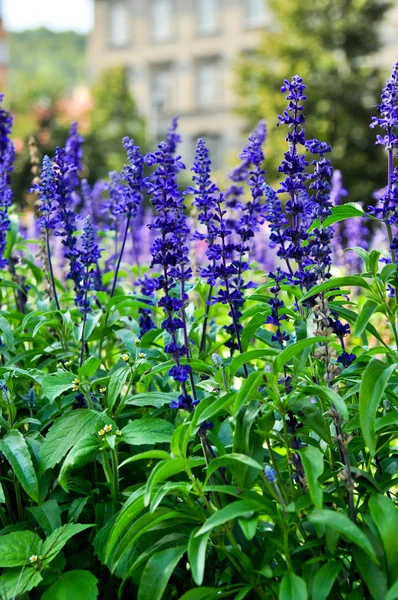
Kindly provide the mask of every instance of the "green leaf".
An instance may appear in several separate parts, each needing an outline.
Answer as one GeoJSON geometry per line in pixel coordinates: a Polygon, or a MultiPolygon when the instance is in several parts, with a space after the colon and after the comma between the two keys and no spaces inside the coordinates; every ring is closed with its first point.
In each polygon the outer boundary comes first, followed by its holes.
{"type": "Polygon", "coordinates": [[[152,407],[160,408],[166,404],[170,404],[174,400],[178,394],[174,393],[158,392],[146,392],[144,393],[140,393],[133,396],[128,397],[126,401],[126,405],[141,406],[139,407],[154,406],[152,407]]]}
{"type": "Polygon", "coordinates": [[[195,537],[200,528],[196,528],[191,533],[188,546],[188,558],[191,568],[192,576],[196,585],[201,586],[203,581],[205,568],[206,552],[208,540],[210,535],[210,530],[199,536],[195,537]]]}
{"type": "Polygon", "coordinates": [[[58,478],[58,482],[65,491],[68,491],[68,477],[73,468],[77,468],[86,464],[94,460],[99,450],[101,440],[92,434],[85,434],[72,448],[69,452],[63,464],[58,478]]]}
{"type": "Polygon", "coordinates": [[[219,589],[215,588],[205,587],[198,588],[194,588],[185,593],[179,600],[213,600],[219,596],[219,589]]]}
{"type": "Polygon", "coordinates": [[[247,467],[251,467],[259,471],[261,471],[263,467],[258,462],[246,455],[237,453],[233,453],[229,454],[226,454],[211,460],[206,471],[206,476],[208,480],[211,474],[219,468],[228,465],[232,465],[241,464],[247,467]]]}
{"type": "Polygon", "coordinates": [[[69,523],[53,531],[53,533],[44,541],[42,549],[43,557],[47,563],[53,560],[71,538],[86,529],[95,526],[92,524],[73,524],[69,523]]]}
{"type": "Polygon", "coordinates": [[[333,288],[352,287],[360,287],[366,289],[370,289],[370,285],[363,277],[354,275],[353,276],[337,277],[333,277],[329,280],[317,286],[315,286],[305,294],[302,297],[299,302],[302,303],[312,297],[329,290],[333,288]]]}
{"type": "Polygon", "coordinates": [[[308,517],[309,521],[315,524],[322,524],[334,529],[345,536],[349,541],[355,544],[362,549],[375,564],[379,564],[374,550],[367,536],[360,530],[358,526],[351,521],[344,513],[334,511],[332,510],[324,509],[321,511],[315,511],[308,517]]]}
{"type": "Polygon", "coordinates": [[[63,573],[56,582],[47,589],[41,597],[41,600],[96,600],[98,597],[98,589],[97,585],[98,581],[94,575],[91,572],[82,570],[74,570],[63,573]]]}
{"type": "Polygon", "coordinates": [[[165,480],[174,475],[180,472],[185,471],[187,464],[187,460],[180,458],[176,459],[162,461],[157,464],[151,472],[146,485],[145,496],[145,505],[148,506],[150,502],[151,498],[152,491],[155,485],[160,482],[165,480]]]}
{"type": "Polygon", "coordinates": [[[326,600],[331,592],[334,583],[341,569],[342,565],[336,561],[330,560],[319,569],[315,575],[312,586],[312,598],[315,600],[326,600]]]}
{"type": "Polygon", "coordinates": [[[48,432],[46,437],[41,445],[39,459],[39,472],[43,472],[59,463],[73,446],[87,433],[94,433],[96,423],[99,418],[99,413],[86,409],[81,409],[67,414],[54,423],[48,432]]]}
{"type": "Polygon", "coordinates": [[[5,600],[14,600],[14,598],[20,598],[25,594],[40,584],[43,579],[39,571],[31,567],[28,567],[23,569],[17,568],[6,569],[0,577],[0,590],[2,595],[1,598],[5,600]]]}
{"type": "Polygon", "coordinates": [[[119,469],[126,464],[140,460],[145,460],[158,459],[167,460],[172,458],[169,453],[165,451],[159,450],[150,450],[152,451],[143,452],[128,458],[119,465],[119,469]]]}
{"type": "Polygon", "coordinates": [[[379,404],[382,398],[386,387],[391,376],[397,367],[397,362],[389,366],[383,362],[377,359],[372,359],[367,366],[363,374],[359,394],[359,412],[361,428],[363,437],[371,455],[374,456],[376,451],[375,426],[376,415],[379,404]]]}
{"type": "Polygon", "coordinates": [[[121,440],[126,443],[133,445],[139,445],[161,443],[169,443],[173,434],[174,428],[172,424],[162,419],[154,417],[148,417],[150,418],[139,419],[129,422],[121,431],[121,440]]]}
{"type": "Polygon", "coordinates": [[[264,383],[264,371],[255,371],[251,373],[240,389],[237,393],[234,401],[232,409],[232,413],[235,417],[241,408],[245,403],[258,397],[257,389],[260,384],[260,382],[264,383]]]}
{"type": "Polygon", "coordinates": [[[355,324],[354,333],[355,336],[361,336],[365,330],[369,320],[375,311],[378,305],[378,303],[371,299],[368,299],[365,303],[361,311],[358,316],[357,320],[355,324]]]}
{"type": "Polygon", "coordinates": [[[196,537],[202,536],[204,533],[209,532],[215,528],[239,517],[243,517],[248,518],[252,516],[255,511],[259,509],[259,506],[251,501],[247,500],[241,500],[232,503],[219,510],[210,517],[199,530],[196,534],[196,537]]]}
{"type": "MultiPolygon", "coordinates": [[[[345,204],[337,206],[332,207],[331,210],[332,214],[323,221],[323,227],[327,227],[343,220],[354,217],[361,217],[365,214],[360,204],[356,203],[345,203],[345,204]]],[[[314,224],[311,228],[311,231],[314,227],[314,224]]]]}
{"type": "Polygon", "coordinates": [[[290,359],[307,348],[321,342],[327,342],[331,341],[331,338],[322,336],[317,337],[309,338],[297,342],[292,344],[286,348],[278,355],[274,361],[274,373],[279,374],[283,366],[290,361],[290,359]]]}
{"type": "Polygon", "coordinates": [[[231,376],[234,376],[238,369],[242,366],[256,359],[260,359],[273,356],[278,353],[278,350],[270,348],[266,349],[250,350],[236,356],[231,362],[229,366],[231,376]]]}
{"type": "Polygon", "coordinates": [[[360,548],[356,547],[353,550],[353,557],[359,572],[364,581],[369,589],[371,595],[374,600],[385,600],[387,592],[387,576],[385,572],[384,565],[380,566],[376,565],[370,561],[365,553],[360,548]]]}
{"type": "Polygon", "coordinates": [[[29,563],[29,557],[32,555],[36,555],[40,554],[41,540],[37,533],[30,531],[16,531],[0,536],[0,567],[13,567],[22,566],[29,563]]]}
{"type": "Polygon", "coordinates": [[[11,466],[16,477],[29,497],[36,502],[38,502],[39,494],[38,481],[29,450],[24,437],[18,430],[13,429],[8,432],[4,438],[0,440],[0,450],[4,455],[11,466]]]}
{"type": "Polygon", "coordinates": [[[64,392],[73,388],[73,381],[75,378],[75,374],[68,372],[57,372],[59,373],[48,374],[43,377],[43,393],[48,399],[50,403],[51,403],[64,392]]]}
{"type": "Polygon", "coordinates": [[[161,600],[169,580],[175,568],[185,552],[186,547],[177,547],[173,548],[169,548],[157,553],[150,558],[142,574],[139,587],[137,600],[161,600]]]}
{"type": "Polygon", "coordinates": [[[278,600],[307,600],[308,596],[307,587],[305,581],[301,578],[289,570],[284,576],[281,583],[279,593],[278,600]]]}
{"type": "Polygon", "coordinates": [[[329,387],[312,384],[299,389],[300,391],[299,398],[303,395],[309,395],[318,396],[323,398],[327,400],[332,404],[333,404],[338,411],[345,420],[349,420],[349,415],[347,407],[343,399],[338,392],[329,387]]]}
{"type": "Polygon", "coordinates": [[[46,536],[50,535],[53,531],[61,526],[61,512],[57,502],[55,499],[50,499],[37,507],[31,507],[26,509],[31,512],[43,530],[46,536]]]}
{"type": "Polygon", "coordinates": [[[245,324],[242,334],[241,339],[242,346],[244,351],[246,351],[256,331],[265,324],[266,316],[270,314],[271,310],[270,307],[267,311],[262,310],[260,313],[255,314],[249,322],[245,324]]]}
{"type": "Polygon", "coordinates": [[[78,370],[78,379],[88,379],[94,375],[98,369],[101,363],[100,359],[91,355],[78,370]]]}
{"type": "Polygon", "coordinates": [[[72,502],[68,511],[68,519],[67,517],[68,522],[72,522],[76,523],[80,515],[88,501],[89,497],[79,497],[81,498],[77,498],[72,502]]]}
{"type": "Polygon", "coordinates": [[[113,373],[109,382],[108,391],[108,405],[110,409],[114,409],[113,408],[122,389],[125,384],[128,377],[130,373],[130,368],[126,366],[119,369],[113,373]]]}
{"type": "MultiPolygon", "coordinates": [[[[387,596],[386,594],[385,600],[397,600],[398,598],[398,580],[397,580],[388,591],[387,596]]],[[[1,582],[1,578],[0,580],[1,582]]]]}
{"type": "Polygon", "coordinates": [[[318,479],[323,474],[324,466],[323,454],[318,448],[309,445],[303,448],[299,451],[303,464],[311,498],[317,509],[322,509],[323,505],[323,491],[318,479]]]}
{"type": "Polygon", "coordinates": [[[398,555],[397,550],[398,528],[398,511],[393,501],[386,496],[379,495],[370,497],[369,504],[370,512],[378,530],[384,548],[390,581],[393,582],[398,579],[398,555]]]}

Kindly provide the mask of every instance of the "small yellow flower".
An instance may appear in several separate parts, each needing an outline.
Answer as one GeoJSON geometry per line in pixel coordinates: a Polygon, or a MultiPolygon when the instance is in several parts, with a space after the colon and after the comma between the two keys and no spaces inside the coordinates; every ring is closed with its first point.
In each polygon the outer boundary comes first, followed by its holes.
{"type": "Polygon", "coordinates": [[[102,429],[98,431],[98,435],[101,436],[103,436],[105,433],[104,429],[102,429]]]}
{"type": "Polygon", "coordinates": [[[106,387],[102,387],[100,389],[99,387],[99,391],[102,393],[105,393],[106,389],[106,387]]]}
{"type": "Polygon", "coordinates": [[[147,354],[145,353],[141,353],[138,355],[140,356],[138,357],[143,359],[147,357],[147,354]]]}
{"type": "Polygon", "coordinates": [[[119,429],[115,431],[116,435],[116,436],[120,436],[121,435],[121,431],[119,429]]]}
{"type": "Polygon", "coordinates": [[[37,562],[39,557],[36,555],[32,555],[29,557],[29,561],[32,563],[33,563],[37,562]]]}
{"type": "Polygon", "coordinates": [[[130,358],[131,357],[127,354],[122,354],[121,357],[123,361],[128,362],[130,358]]]}
{"type": "Polygon", "coordinates": [[[72,389],[75,391],[77,391],[79,388],[80,387],[76,384],[74,384],[72,389]]]}
{"type": "Polygon", "coordinates": [[[71,365],[71,361],[66,361],[65,364],[65,366],[70,366],[71,365]]]}
{"type": "Polygon", "coordinates": [[[141,344],[141,340],[140,338],[136,338],[135,340],[135,344],[137,347],[141,344]]]}
{"type": "Polygon", "coordinates": [[[76,378],[73,380],[73,384],[78,385],[79,384],[79,380],[80,379],[76,378]]]}
{"type": "Polygon", "coordinates": [[[110,424],[104,426],[104,431],[106,432],[110,432],[112,429],[112,425],[110,424]]]}

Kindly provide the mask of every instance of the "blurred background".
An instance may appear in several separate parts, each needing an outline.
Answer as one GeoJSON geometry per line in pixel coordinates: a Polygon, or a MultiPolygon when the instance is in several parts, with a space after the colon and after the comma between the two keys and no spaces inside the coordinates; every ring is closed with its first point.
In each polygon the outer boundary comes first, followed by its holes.
{"type": "Polygon", "coordinates": [[[317,136],[333,145],[332,162],[342,173],[349,200],[370,203],[373,191],[385,185],[385,161],[382,151],[374,145],[375,134],[369,127],[374,105],[378,102],[383,82],[398,59],[398,0],[171,0],[1,0],[0,5],[0,87],[6,94],[5,104],[15,116],[14,134],[18,157],[14,180],[15,198],[22,207],[30,200],[26,194],[31,182],[28,141],[30,134],[35,136],[41,154],[52,154],[56,145],[63,145],[71,122],[78,121],[80,131],[85,137],[85,176],[91,184],[123,166],[126,159],[120,139],[125,135],[132,137],[146,150],[165,134],[173,115],[180,115],[181,151],[188,166],[192,160],[197,137],[205,137],[210,148],[215,169],[224,173],[235,164],[248,131],[262,118],[267,120],[268,136],[266,151],[268,177],[271,183],[277,178],[277,167],[285,148],[285,132],[276,128],[277,114],[283,110],[285,100],[279,89],[283,79],[298,73],[305,79],[309,99],[307,105],[307,137],[317,136]]]}

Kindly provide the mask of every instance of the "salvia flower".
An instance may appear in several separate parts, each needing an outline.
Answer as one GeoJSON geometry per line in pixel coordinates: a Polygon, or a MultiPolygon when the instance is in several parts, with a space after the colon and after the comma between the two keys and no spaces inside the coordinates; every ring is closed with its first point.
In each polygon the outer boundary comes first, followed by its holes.
{"type": "Polygon", "coordinates": [[[90,291],[95,289],[95,276],[96,266],[101,254],[98,247],[96,239],[96,233],[89,215],[85,220],[81,241],[82,248],[79,253],[79,258],[77,262],[77,267],[79,271],[78,288],[75,300],[76,305],[80,307],[80,310],[84,313],[91,312],[90,299],[88,295],[90,291]]]}
{"type": "Polygon", "coordinates": [[[176,153],[178,145],[181,141],[181,137],[177,131],[179,118],[175,115],[172,119],[170,127],[168,128],[166,137],[165,141],[169,148],[172,155],[176,153]]]}
{"type": "Polygon", "coordinates": [[[44,156],[42,163],[42,168],[40,182],[33,185],[32,190],[36,191],[40,200],[39,211],[41,215],[38,222],[41,229],[49,229],[54,230],[59,220],[55,212],[55,209],[57,205],[57,192],[55,182],[55,175],[52,161],[48,156],[44,156]]]}
{"type": "Polygon", "coordinates": [[[326,279],[330,277],[331,259],[332,252],[331,245],[331,241],[334,231],[332,227],[323,227],[324,220],[331,215],[332,201],[330,197],[330,185],[333,169],[330,162],[325,155],[331,152],[331,147],[327,144],[316,139],[306,141],[306,147],[312,155],[319,155],[319,158],[312,161],[314,168],[313,173],[307,176],[310,182],[309,188],[312,192],[309,202],[309,209],[311,213],[311,218],[319,220],[320,226],[314,229],[309,237],[306,253],[307,259],[304,263],[307,267],[305,274],[305,284],[307,289],[316,284],[321,283],[326,279]]]}
{"type": "Polygon", "coordinates": [[[83,169],[83,163],[82,165],[83,155],[82,146],[84,142],[84,138],[78,133],[78,123],[74,122],[71,126],[65,145],[65,150],[66,158],[71,167],[71,185],[75,190],[79,184],[79,174],[83,169]]]}
{"type": "MultiPolygon", "coordinates": [[[[6,242],[7,232],[10,228],[10,220],[8,214],[8,210],[12,203],[13,195],[10,186],[10,174],[13,168],[13,164],[15,155],[15,151],[13,143],[10,139],[13,121],[12,117],[7,111],[0,107],[0,268],[5,268],[9,261],[4,257],[4,253],[6,246],[6,242]]],[[[5,95],[0,94],[0,105],[5,95]]]]}
{"type": "Polygon", "coordinates": [[[150,227],[158,232],[158,237],[154,240],[151,251],[152,257],[151,267],[158,266],[162,271],[156,279],[156,287],[164,292],[158,304],[163,308],[166,317],[160,326],[168,333],[169,340],[165,347],[165,351],[173,356],[175,363],[169,373],[181,386],[182,393],[171,406],[193,411],[196,401],[191,368],[189,364],[183,365],[180,359],[185,356],[189,358],[189,344],[184,309],[187,298],[184,285],[192,276],[186,243],[189,233],[185,212],[184,197],[179,191],[175,176],[176,170],[185,168],[179,156],[174,157],[170,147],[166,142],[162,142],[155,153],[147,155],[146,160],[149,166],[157,166],[147,183],[147,190],[157,214],[150,227]],[[186,384],[189,377],[194,398],[188,394],[186,384]]]}
{"type": "Polygon", "coordinates": [[[306,274],[303,267],[303,259],[305,255],[305,248],[303,243],[307,241],[308,237],[307,231],[309,223],[308,216],[308,195],[306,185],[307,177],[306,170],[308,163],[304,154],[300,153],[300,146],[305,148],[305,132],[304,128],[305,120],[303,103],[307,98],[304,94],[305,87],[300,76],[294,76],[291,81],[285,80],[281,92],[287,92],[286,98],[289,102],[285,111],[278,118],[278,125],[285,124],[288,128],[288,133],[286,137],[288,147],[278,171],[284,174],[285,178],[281,183],[277,193],[287,194],[288,198],[285,207],[286,214],[290,220],[290,225],[283,231],[283,237],[286,244],[285,251],[287,258],[296,262],[298,267],[295,273],[295,282],[306,287],[306,274]]]}
{"type": "Polygon", "coordinates": [[[381,199],[381,208],[372,209],[374,213],[391,223],[398,224],[398,166],[394,167],[394,155],[398,148],[398,61],[394,66],[391,75],[382,91],[381,102],[377,107],[378,116],[372,118],[371,128],[379,127],[386,131],[384,135],[377,134],[376,143],[386,146],[388,156],[388,174],[387,189],[384,195],[381,199]]]}
{"type": "Polygon", "coordinates": [[[269,482],[270,483],[274,483],[277,481],[277,477],[276,472],[272,466],[270,465],[265,465],[264,469],[264,473],[265,477],[269,482]]]}

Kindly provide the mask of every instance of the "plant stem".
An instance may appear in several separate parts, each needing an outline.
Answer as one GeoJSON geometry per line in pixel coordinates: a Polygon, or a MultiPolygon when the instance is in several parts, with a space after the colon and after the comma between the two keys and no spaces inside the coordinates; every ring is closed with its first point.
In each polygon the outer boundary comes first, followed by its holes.
{"type": "Polygon", "coordinates": [[[85,328],[87,317],[87,310],[86,306],[87,300],[87,290],[85,291],[84,302],[84,312],[82,328],[82,335],[81,344],[80,357],[79,364],[80,368],[82,366],[84,361],[85,343],[85,328]]]}
{"type": "Polygon", "coordinates": [[[49,239],[49,231],[47,227],[46,230],[46,249],[48,265],[52,290],[57,310],[60,310],[60,307],[56,289],[54,276],[51,255],[49,239]]]}
{"type": "Polygon", "coordinates": [[[211,299],[213,292],[213,286],[210,286],[209,289],[208,296],[205,308],[205,317],[204,317],[202,333],[201,338],[199,350],[200,352],[204,352],[205,351],[206,343],[206,334],[207,326],[209,315],[210,307],[209,303],[211,299]]]}
{"type": "Polygon", "coordinates": [[[131,217],[131,211],[130,211],[127,216],[126,221],[126,226],[119,255],[115,271],[112,287],[110,295],[111,299],[113,297],[116,287],[118,274],[124,251],[126,243],[131,217]]]}

